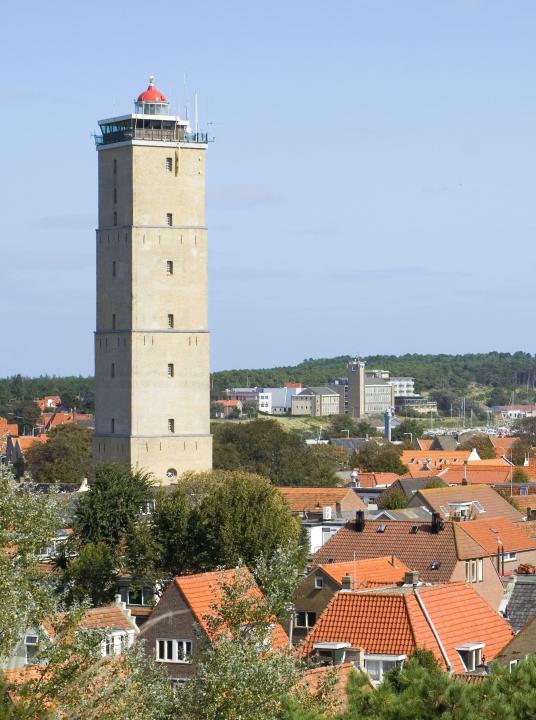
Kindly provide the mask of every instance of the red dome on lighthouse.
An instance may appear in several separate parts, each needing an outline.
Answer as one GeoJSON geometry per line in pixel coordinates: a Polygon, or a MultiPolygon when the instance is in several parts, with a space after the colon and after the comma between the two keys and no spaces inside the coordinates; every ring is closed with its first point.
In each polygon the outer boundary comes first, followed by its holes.
{"type": "Polygon", "coordinates": [[[150,76],[149,83],[147,90],[141,93],[138,97],[137,101],[140,102],[154,103],[156,102],[167,103],[167,99],[164,94],[157,89],[154,85],[154,76],[150,76]]]}

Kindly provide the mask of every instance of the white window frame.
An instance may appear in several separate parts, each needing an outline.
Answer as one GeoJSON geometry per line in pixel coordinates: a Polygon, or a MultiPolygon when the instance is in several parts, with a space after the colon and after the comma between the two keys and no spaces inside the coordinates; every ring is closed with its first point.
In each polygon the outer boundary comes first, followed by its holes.
{"type": "Polygon", "coordinates": [[[379,683],[383,681],[385,674],[394,668],[389,667],[387,671],[384,668],[384,663],[394,663],[396,667],[402,668],[407,657],[405,654],[399,655],[375,654],[364,654],[364,668],[367,673],[373,682],[379,683]],[[367,664],[372,662],[377,662],[379,671],[378,673],[378,677],[373,677],[367,668],[367,664]]]}
{"type": "Polygon", "coordinates": [[[485,643],[472,643],[470,642],[455,648],[459,656],[466,671],[471,672],[475,670],[477,666],[482,663],[482,651],[485,646],[485,643]],[[467,654],[467,664],[464,658],[464,654],[467,654]]]}
{"type": "Polygon", "coordinates": [[[165,167],[166,171],[171,172],[173,171],[173,158],[171,157],[166,157],[165,162],[165,167]]]}
{"type": "Polygon", "coordinates": [[[503,558],[505,562],[516,561],[517,559],[517,552],[505,552],[503,556],[503,558]]]}
{"type": "Polygon", "coordinates": [[[155,648],[156,662],[163,662],[181,664],[190,664],[192,656],[192,641],[183,639],[157,638],[155,648]],[[164,643],[164,657],[159,657],[160,642],[164,643]],[[179,647],[183,648],[182,649],[183,660],[179,658],[179,647]],[[169,649],[171,649],[171,659],[169,656],[169,649]],[[188,651],[188,645],[189,647],[189,654],[188,651]]]}
{"type": "Polygon", "coordinates": [[[511,660],[509,663],[509,672],[511,673],[516,667],[518,663],[518,661],[516,658],[515,660],[511,660]]]}
{"type": "Polygon", "coordinates": [[[28,634],[24,636],[25,659],[25,665],[33,664],[34,657],[28,655],[28,648],[32,648],[36,654],[39,643],[39,636],[36,634],[28,634]]]}
{"type": "Polygon", "coordinates": [[[324,585],[324,579],[322,575],[321,575],[316,574],[315,577],[314,585],[315,589],[323,589],[324,585]]]}

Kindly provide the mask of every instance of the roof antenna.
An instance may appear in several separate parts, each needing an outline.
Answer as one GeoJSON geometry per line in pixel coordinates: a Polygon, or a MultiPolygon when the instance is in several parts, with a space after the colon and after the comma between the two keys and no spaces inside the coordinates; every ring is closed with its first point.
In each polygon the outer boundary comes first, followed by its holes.
{"type": "Polygon", "coordinates": [[[188,73],[184,72],[183,81],[184,86],[185,106],[185,118],[187,122],[188,120],[188,103],[187,82],[187,74],[188,73]]]}
{"type": "Polygon", "coordinates": [[[195,96],[195,131],[197,137],[198,131],[198,96],[196,91],[195,96]]]}

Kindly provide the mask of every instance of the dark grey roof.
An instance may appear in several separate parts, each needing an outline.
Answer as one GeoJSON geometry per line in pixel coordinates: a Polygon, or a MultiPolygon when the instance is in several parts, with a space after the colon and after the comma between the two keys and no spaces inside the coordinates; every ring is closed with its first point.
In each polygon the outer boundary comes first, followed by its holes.
{"type": "Polygon", "coordinates": [[[435,477],[432,472],[429,477],[400,479],[396,481],[384,491],[386,496],[391,491],[396,490],[400,490],[405,496],[407,500],[411,499],[415,493],[422,489],[426,488],[431,479],[435,477]]]}
{"type": "Polygon", "coordinates": [[[506,609],[506,617],[515,631],[519,630],[536,615],[536,576],[517,576],[515,584],[506,609]]]}
{"type": "Polygon", "coordinates": [[[329,442],[332,445],[346,449],[350,451],[357,451],[367,443],[367,438],[331,438],[329,442]]]}
{"type": "Polygon", "coordinates": [[[440,436],[435,436],[430,447],[430,450],[454,451],[458,448],[458,443],[456,439],[452,436],[448,435],[438,435],[440,436]]]}

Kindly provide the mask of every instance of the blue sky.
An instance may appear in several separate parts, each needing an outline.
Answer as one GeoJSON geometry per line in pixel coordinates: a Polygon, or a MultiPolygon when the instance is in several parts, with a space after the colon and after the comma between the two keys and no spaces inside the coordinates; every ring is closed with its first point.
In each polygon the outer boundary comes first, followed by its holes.
{"type": "Polygon", "coordinates": [[[3,334],[0,375],[92,373],[95,304],[94,231],[96,224],[96,154],[91,136],[99,118],[126,113],[151,74],[177,108],[198,93],[201,122],[217,139],[209,148],[207,190],[210,255],[210,319],[213,369],[266,366],[346,353],[471,352],[494,350],[536,350],[529,330],[536,306],[534,257],[536,164],[536,4],[531,0],[397,0],[222,2],[149,4],[144,2],[98,4],[31,0],[3,10],[2,203],[0,318],[3,334]]]}

